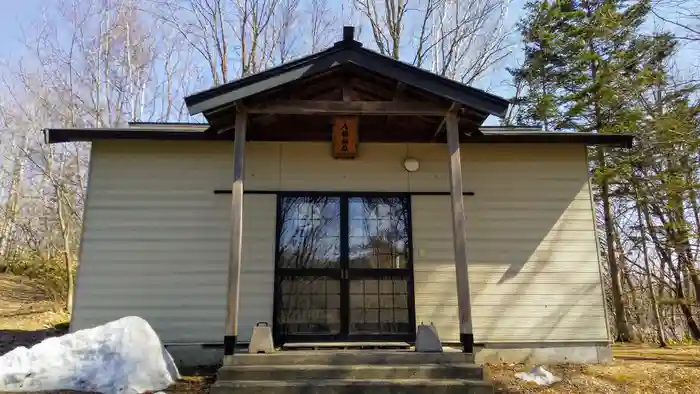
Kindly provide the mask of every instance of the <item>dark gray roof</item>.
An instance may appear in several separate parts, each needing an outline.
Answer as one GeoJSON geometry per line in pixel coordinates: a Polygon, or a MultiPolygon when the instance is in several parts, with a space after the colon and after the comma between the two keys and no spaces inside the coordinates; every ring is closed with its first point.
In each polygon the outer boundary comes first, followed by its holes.
{"type": "MultiPolygon", "coordinates": [[[[113,140],[163,140],[204,141],[209,140],[232,141],[232,136],[223,134],[210,133],[205,130],[207,125],[197,124],[188,125],[187,124],[155,124],[151,127],[143,126],[127,128],[54,129],[44,129],[46,143],[56,143],[78,141],[113,140]]],[[[465,137],[461,142],[466,143],[566,143],[586,145],[606,145],[626,147],[631,147],[634,137],[630,135],[564,132],[552,132],[536,131],[515,127],[500,127],[490,130],[482,128],[480,134],[465,137]]]]}
{"type": "Polygon", "coordinates": [[[475,88],[460,83],[364,48],[361,43],[346,35],[344,39],[328,49],[253,75],[185,97],[185,101],[191,115],[206,113],[221,107],[230,105],[238,100],[279,87],[288,83],[322,73],[346,65],[356,66],[446,99],[498,117],[504,116],[509,104],[508,100],[475,88]]]}

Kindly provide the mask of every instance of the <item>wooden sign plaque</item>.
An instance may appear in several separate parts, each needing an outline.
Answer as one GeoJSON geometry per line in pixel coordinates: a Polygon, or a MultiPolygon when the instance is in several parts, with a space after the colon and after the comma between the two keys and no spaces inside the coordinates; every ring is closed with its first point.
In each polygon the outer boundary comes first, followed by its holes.
{"type": "Polygon", "coordinates": [[[355,157],[357,153],[358,133],[358,116],[344,116],[342,117],[335,117],[333,120],[332,136],[333,154],[334,158],[338,159],[339,158],[346,159],[355,157]]]}

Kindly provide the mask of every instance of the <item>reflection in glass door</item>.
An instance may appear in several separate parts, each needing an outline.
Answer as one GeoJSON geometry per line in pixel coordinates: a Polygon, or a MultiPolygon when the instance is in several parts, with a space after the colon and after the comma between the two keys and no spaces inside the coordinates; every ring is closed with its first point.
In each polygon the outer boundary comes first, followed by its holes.
{"type": "Polygon", "coordinates": [[[350,315],[349,322],[349,334],[373,334],[377,335],[398,334],[411,334],[414,328],[409,317],[409,299],[408,284],[411,277],[412,270],[409,264],[409,211],[407,197],[350,197],[349,202],[349,289],[350,293],[349,300],[350,315]]]}
{"type": "Polygon", "coordinates": [[[332,337],[341,334],[341,292],[340,197],[314,197],[292,196],[281,199],[277,265],[277,283],[278,303],[275,326],[281,336],[323,336],[332,337]]]}
{"type": "Polygon", "coordinates": [[[276,342],[331,340],[391,340],[412,341],[415,336],[412,278],[413,274],[410,253],[410,209],[408,196],[403,194],[375,196],[286,194],[278,198],[278,246],[277,251],[274,330],[276,342]]]}

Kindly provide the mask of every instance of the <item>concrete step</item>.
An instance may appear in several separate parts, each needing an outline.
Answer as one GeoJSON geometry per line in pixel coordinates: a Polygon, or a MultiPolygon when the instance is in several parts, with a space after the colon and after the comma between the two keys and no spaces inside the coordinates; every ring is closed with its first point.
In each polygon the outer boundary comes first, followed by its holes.
{"type": "Polygon", "coordinates": [[[396,365],[439,364],[468,364],[474,362],[474,355],[455,351],[447,351],[440,353],[422,353],[406,350],[366,351],[359,350],[355,351],[327,351],[319,350],[317,351],[285,351],[268,354],[252,354],[240,353],[225,358],[225,365],[338,365],[379,365],[392,364],[396,365]]]}
{"type": "Polygon", "coordinates": [[[332,380],[306,380],[284,381],[217,381],[210,390],[210,394],[231,394],[235,393],[258,394],[358,394],[362,393],[385,394],[493,394],[494,390],[491,384],[483,381],[459,379],[442,380],[426,379],[377,379],[367,380],[345,379],[336,379],[332,380]]]}
{"type": "Polygon", "coordinates": [[[218,379],[225,381],[235,381],[274,380],[287,381],[313,379],[352,379],[359,380],[366,379],[370,380],[375,379],[464,379],[483,380],[483,368],[473,364],[463,364],[385,365],[368,365],[364,364],[352,365],[249,365],[223,366],[218,373],[218,379]]]}
{"type": "Polygon", "coordinates": [[[385,342],[369,341],[367,342],[357,341],[351,342],[329,342],[287,343],[282,346],[282,349],[287,350],[302,350],[306,349],[319,350],[326,350],[331,349],[335,350],[342,349],[346,350],[359,349],[371,349],[375,350],[384,349],[407,349],[411,348],[411,345],[405,342],[385,342]]]}

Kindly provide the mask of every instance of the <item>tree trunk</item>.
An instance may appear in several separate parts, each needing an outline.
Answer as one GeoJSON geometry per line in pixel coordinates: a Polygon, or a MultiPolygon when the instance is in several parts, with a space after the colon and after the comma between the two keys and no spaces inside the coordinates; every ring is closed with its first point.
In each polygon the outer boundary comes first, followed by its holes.
{"type": "MultiPolygon", "coordinates": [[[[694,265],[694,262],[689,258],[688,254],[690,254],[688,250],[687,253],[682,259],[686,269],[687,275],[692,283],[692,287],[694,291],[694,296],[696,305],[700,308],[700,279],[698,271],[694,265]]],[[[689,243],[687,246],[690,247],[689,243]]]]}
{"type": "Polygon", "coordinates": [[[677,193],[673,193],[669,195],[670,214],[672,225],[668,231],[672,235],[673,245],[678,257],[679,265],[678,269],[683,273],[681,286],[685,285],[689,297],[693,291],[696,295],[695,300],[696,305],[700,308],[700,300],[697,296],[700,292],[700,279],[694,263],[688,228],[693,226],[687,223],[683,201],[683,196],[677,193]]]}
{"type": "Polygon", "coordinates": [[[686,320],[689,330],[692,339],[696,341],[700,340],[700,327],[696,321],[688,304],[683,287],[682,280],[680,273],[680,270],[675,267],[671,267],[675,281],[676,295],[679,302],[679,306],[686,320]]]}
{"type": "Polygon", "coordinates": [[[655,327],[657,334],[657,340],[660,347],[667,347],[665,336],[663,331],[663,327],[656,294],[654,290],[647,247],[646,230],[646,225],[642,211],[640,206],[642,203],[639,196],[639,191],[638,187],[635,187],[636,201],[636,209],[640,227],[641,249],[642,249],[645,271],[645,275],[651,304],[655,327]]]}
{"type": "MultiPolygon", "coordinates": [[[[688,328],[692,337],[697,340],[700,333],[700,328],[694,319],[685,299],[681,276],[679,270],[674,265],[672,259],[672,251],[664,249],[666,243],[659,239],[654,230],[650,228],[650,235],[653,240],[662,264],[662,273],[664,265],[669,269],[670,275],[674,280],[675,297],[680,308],[686,320],[688,328]]],[[[649,209],[649,205],[644,205],[642,209],[645,219],[648,224],[652,223],[651,215],[649,209]]],[[[676,309],[671,307],[672,319],[672,323],[674,331],[677,326],[676,319],[676,309]]],[[[668,223],[664,219],[661,212],[658,207],[654,207],[665,228],[668,228],[668,223]]],[[[673,234],[668,234],[667,239],[672,238],[673,234]]]]}
{"type": "Polygon", "coordinates": [[[6,265],[14,236],[15,229],[20,210],[20,202],[22,195],[25,167],[24,156],[19,153],[26,151],[29,141],[25,135],[18,146],[13,136],[10,153],[15,156],[12,169],[12,176],[8,192],[9,197],[5,206],[5,216],[2,224],[0,227],[0,263],[6,265]]]}
{"type": "Polygon", "coordinates": [[[66,213],[66,206],[69,206],[69,201],[61,181],[65,175],[65,161],[61,159],[59,164],[58,173],[55,173],[52,166],[55,160],[52,148],[49,146],[47,154],[47,174],[53,186],[56,197],[56,207],[63,244],[62,252],[64,260],[66,275],[66,309],[68,313],[72,313],[73,307],[73,295],[74,285],[73,281],[72,268],[74,264],[71,248],[70,233],[70,219],[66,213]]]}
{"type": "MultiPolygon", "coordinates": [[[[73,263],[69,230],[69,224],[65,217],[65,210],[63,207],[62,198],[57,198],[57,206],[58,214],[63,241],[63,255],[65,264],[66,276],[66,309],[68,313],[72,313],[73,307],[73,298],[74,288],[72,268],[74,264],[73,263]]],[[[57,189],[57,193],[63,194],[62,192],[57,189]]]]}
{"type": "MultiPolygon", "coordinates": [[[[600,183],[601,189],[601,197],[603,204],[603,217],[605,229],[606,246],[608,266],[611,278],[611,289],[615,314],[615,321],[617,334],[616,341],[621,342],[629,342],[631,337],[624,306],[622,298],[620,271],[615,250],[614,235],[614,227],[610,199],[609,186],[607,180],[603,179],[600,183]]],[[[598,154],[598,161],[600,166],[604,166],[605,160],[604,153],[599,147],[598,154]]]]}

